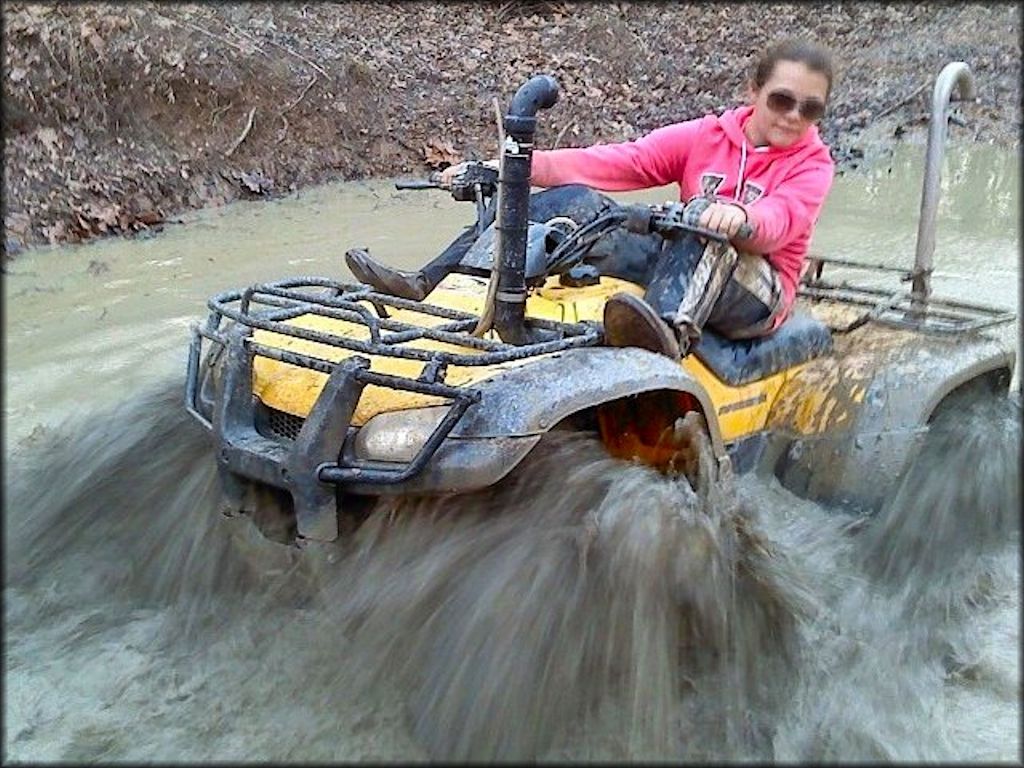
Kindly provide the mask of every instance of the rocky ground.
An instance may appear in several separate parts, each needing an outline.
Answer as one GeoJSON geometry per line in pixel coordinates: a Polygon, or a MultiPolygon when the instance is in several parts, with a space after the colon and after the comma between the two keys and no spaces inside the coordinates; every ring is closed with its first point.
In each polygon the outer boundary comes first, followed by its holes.
{"type": "Polygon", "coordinates": [[[504,107],[517,86],[533,73],[550,72],[561,82],[562,99],[541,121],[539,146],[565,146],[634,138],[659,125],[732,106],[743,98],[745,81],[760,49],[788,33],[815,38],[833,49],[840,72],[822,129],[842,170],[855,167],[866,142],[921,136],[933,80],[946,61],[966,60],[975,74],[981,100],[967,109],[968,126],[954,129],[953,139],[1020,145],[1021,12],[1017,4],[742,4],[582,3],[509,0],[487,3],[460,3],[4,4],[4,190],[5,261],[29,244],[77,242],[102,235],[150,233],[182,210],[283,193],[326,180],[423,173],[467,157],[491,156],[496,153],[495,98],[504,107]]]}

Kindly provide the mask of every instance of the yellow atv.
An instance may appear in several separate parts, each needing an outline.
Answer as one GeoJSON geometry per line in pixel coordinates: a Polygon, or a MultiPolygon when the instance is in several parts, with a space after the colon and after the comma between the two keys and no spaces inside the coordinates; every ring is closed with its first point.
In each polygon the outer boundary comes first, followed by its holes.
{"type": "MultiPolygon", "coordinates": [[[[459,494],[491,486],[515,468],[546,433],[557,428],[598,432],[611,454],[713,481],[756,468],[774,473],[790,490],[817,500],[875,509],[904,469],[935,416],[981,390],[1006,392],[1015,360],[1014,350],[987,331],[1016,317],[997,308],[933,298],[929,284],[942,151],[953,88],[972,98],[974,84],[966,64],[946,66],[936,84],[917,253],[910,292],[830,283],[821,277],[826,258],[816,260],[800,291],[797,309],[776,333],[761,339],[728,342],[708,329],[682,363],[641,349],[604,347],[600,321],[605,300],[619,290],[642,294],[643,286],[597,273],[585,259],[590,246],[620,225],[669,237],[682,232],[717,237],[690,224],[682,205],[625,206],[586,226],[527,221],[531,153],[537,112],[555,104],[558,85],[548,76],[536,76],[517,90],[507,114],[500,174],[478,165],[450,188],[454,198],[477,203],[479,238],[460,263],[421,303],[336,279],[299,277],[222,293],[209,299],[210,318],[193,328],[185,406],[213,434],[228,513],[250,513],[266,535],[287,542],[332,541],[359,519],[360,500],[387,494],[459,494]],[[486,231],[482,225],[485,202],[496,198],[497,223],[486,231]]],[[[839,262],[873,271],[892,268],[839,262]]]]}

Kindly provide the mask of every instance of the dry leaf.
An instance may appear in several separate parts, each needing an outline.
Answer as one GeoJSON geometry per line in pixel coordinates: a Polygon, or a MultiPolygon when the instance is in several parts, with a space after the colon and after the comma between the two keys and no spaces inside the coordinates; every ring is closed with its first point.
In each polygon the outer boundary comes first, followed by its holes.
{"type": "Polygon", "coordinates": [[[98,34],[94,33],[87,38],[90,45],[91,45],[98,55],[103,55],[105,48],[104,42],[98,34]]]}
{"type": "Polygon", "coordinates": [[[59,142],[59,138],[56,130],[50,127],[40,127],[35,134],[36,138],[41,142],[52,155],[56,156],[56,149],[59,142]]]}
{"type": "Polygon", "coordinates": [[[443,141],[436,138],[431,138],[422,148],[425,162],[432,167],[438,168],[457,164],[462,161],[462,157],[455,149],[450,141],[443,141]]]}
{"type": "Polygon", "coordinates": [[[31,224],[31,219],[28,214],[21,212],[7,214],[5,218],[5,228],[11,232],[18,235],[23,235],[28,232],[31,224]]]}

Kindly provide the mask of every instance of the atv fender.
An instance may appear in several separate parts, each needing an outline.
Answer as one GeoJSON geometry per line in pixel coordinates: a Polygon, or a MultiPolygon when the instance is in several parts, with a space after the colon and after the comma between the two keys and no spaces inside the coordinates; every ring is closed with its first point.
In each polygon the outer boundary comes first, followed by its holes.
{"type": "MultiPolygon", "coordinates": [[[[685,392],[693,396],[702,408],[713,450],[718,462],[728,461],[712,402],[701,384],[674,360],[641,349],[601,347],[569,350],[540,357],[526,365],[509,368],[475,385],[481,395],[480,401],[466,412],[420,473],[404,482],[387,485],[350,483],[343,490],[361,494],[460,493],[490,486],[510,472],[551,428],[570,415],[629,396],[655,391],[685,392]]],[[[349,439],[345,450],[350,451],[354,440],[349,439]]]]}
{"type": "Polygon", "coordinates": [[[811,499],[871,510],[878,508],[919,448],[933,416],[954,391],[986,377],[993,377],[1006,390],[1015,360],[1015,352],[998,339],[979,335],[966,344],[962,339],[916,338],[883,355],[866,352],[841,359],[824,359],[808,365],[783,387],[768,424],[775,436],[765,460],[788,489],[811,499]]]}

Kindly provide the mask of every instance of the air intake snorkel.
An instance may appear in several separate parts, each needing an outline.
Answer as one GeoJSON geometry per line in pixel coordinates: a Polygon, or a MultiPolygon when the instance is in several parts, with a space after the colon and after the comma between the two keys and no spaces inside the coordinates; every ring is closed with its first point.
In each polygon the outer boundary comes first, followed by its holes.
{"type": "Polygon", "coordinates": [[[498,281],[494,309],[494,326],[503,341],[513,344],[524,344],[537,340],[524,323],[526,297],[525,268],[532,153],[537,111],[552,107],[558,99],[558,84],[550,75],[536,75],[519,88],[503,121],[505,133],[498,186],[498,194],[495,249],[499,259],[498,281]]]}

